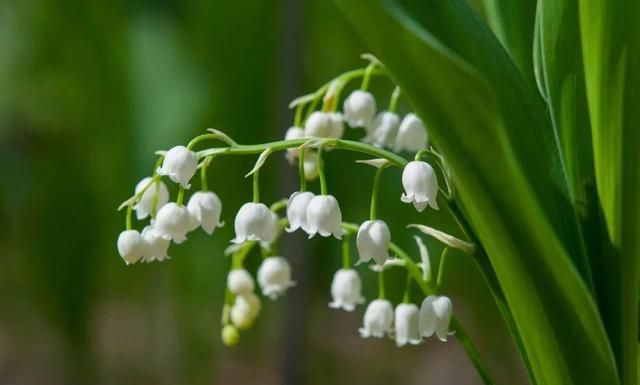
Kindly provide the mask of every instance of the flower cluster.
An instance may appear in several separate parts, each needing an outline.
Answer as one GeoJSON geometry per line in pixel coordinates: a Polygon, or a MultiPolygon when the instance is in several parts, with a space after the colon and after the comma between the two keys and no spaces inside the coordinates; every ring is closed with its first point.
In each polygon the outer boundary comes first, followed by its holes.
{"type": "MultiPolygon", "coordinates": [[[[225,344],[233,345],[239,341],[240,331],[250,329],[259,315],[262,304],[259,294],[274,301],[296,285],[288,259],[275,254],[273,244],[286,232],[302,231],[309,237],[332,237],[343,242],[342,268],[335,272],[330,289],[330,308],[352,311],[365,302],[361,279],[355,266],[365,264],[378,273],[378,298],[369,303],[364,314],[363,326],[359,331],[362,337],[393,337],[398,346],[417,343],[435,334],[442,342],[447,340],[452,312],[452,300],[439,294],[441,273],[435,286],[430,277],[431,265],[426,247],[419,241],[421,262],[417,263],[392,242],[392,233],[387,223],[376,215],[378,188],[383,171],[389,167],[403,167],[401,183],[405,191],[397,201],[412,204],[420,213],[427,207],[438,209],[438,172],[422,158],[431,156],[437,162],[449,192],[443,199],[449,199],[451,182],[444,158],[428,145],[427,130],[421,119],[411,112],[402,118],[395,112],[400,92],[397,87],[391,96],[388,110],[378,111],[375,95],[368,91],[369,77],[382,71],[376,61],[364,69],[343,74],[317,92],[295,100],[296,116],[293,126],[287,130],[284,141],[258,146],[242,146],[217,129],[195,138],[186,146],[176,146],[161,154],[153,175],[143,179],[136,185],[133,196],[122,205],[127,208],[126,229],[118,236],[117,247],[126,264],[167,260],[170,243],[182,244],[190,232],[200,228],[210,235],[221,225],[222,201],[207,186],[207,168],[215,157],[234,152],[245,154],[262,152],[249,176],[253,177],[253,200],[242,205],[234,217],[234,236],[226,252],[231,258],[231,268],[227,276],[221,335],[225,344]],[[362,161],[376,168],[373,183],[369,216],[358,225],[344,222],[338,198],[328,192],[323,159],[333,147],[376,155],[380,158],[362,161]],[[269,206],[261,201],[259,190],[259,172],[272,152],[285,149],[288,160],[298,165],[300,188],[285,199],[269,206]],[[394,266],[406,269],[408,278],[402,302],[395,306],[386,298],[383,271],[394,266]],[[253,248],[260,248],[262,260],[255,279],[244,265],[253,248]],[[348,82],[357,77],[363,77],[361,88],[352,91],[344,101],[342,111],[337,111],[341,91],[348,82]],[[366,131],[360,142],[345,140],[345,125],[366,131]],[[227,146],[194,151],[195,144],[207,139],[223,141],[227,146]],[[413,281],[417,281],[425,296],[420,307],[411,302],[413,281]],[[193,192],[185,205],[184,198],[198,169],[201,175],[201,190],[193,192]],[[163,176],[178,185],[177,199],[172,202],[163,176]],[[134,210],[138,221],[150,220],[140,232],[133,228],[132,217],[134,210]],[[307,180],[319,179],[320,191],[307,191],[307,180]],[[349,251],[353,237],[359,257],[353,262],[349,251]],[[398,152],[414,152],[414,160],[406,161],[398,152]],[[286,216],[280,217],[277,212],[286,208],[286,216]],[[323,103],[320,111],[315,108],[321,99],[323,103]],[[415,274],[422,267],[423,275],[415,274]]],[[[447,242],[452,236],[435,237],[445,242],[445,248],[472,249],[465,241],[447,242]]],[[[444,263],[444,252],[440,262],[440,272],[444,263]]],[[[422,232],[433,235],[435,230],[422,232]]]]}

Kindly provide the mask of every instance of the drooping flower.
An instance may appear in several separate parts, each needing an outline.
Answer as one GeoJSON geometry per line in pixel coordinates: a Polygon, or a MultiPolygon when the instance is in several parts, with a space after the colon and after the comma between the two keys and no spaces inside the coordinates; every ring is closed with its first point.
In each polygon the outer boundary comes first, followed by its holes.
{"type": "Polygon", "coordinates": [[[312,192],[307,191],[303,192],[294,192],[290,197],[287,204],[287,218],[290,226],[285,230],[288,232],[293,232],[300,228],[304,231],[308,233],[307,214],[307,209],[310,202],[315,196],[312,192]]]}
{"type": "Polygon", "coordinates": [[[399,118],[397,114],[387,111],[383,111],[378,114],[375,119],[368,132],[368,134],[365,138],[364,141],[379,147],[391,147],[394,145],[398,131],[399,122],[399,118]]]}
{"type": "Polygon", "coordinates": [[[452,314],[452,302],[447,296],[437,296],[431,295],[423,300],[420,310],[420,332],[423,337],[430,337],[435,333],[438,338],[443,342],[447,340],[449,334],[449,326],[452,314]]]}
{"type": "Polygon", "coordinates": [[[270,250],[271,243],[275,241],[281,229],[281,228],[278,222],[279,218],[277,214],[271,211],[271,216],[269,221],[267,225],[269,230],[267,237],[260,242],[262,247],[267,250],[270,250]]]}
{"type": "Polygon", "coordinates": [[[186,207],[178,205],[177,203],[171,202],[163,206],[158,212],[153,226],[164,239],[172,240],[176,243],[179,244],[186,240],[186,234],[189,230],[190,224],[190,214],[186,207]]]}
{"type": "Polygon", "coordinates": [[[411,161],[404,168],[402,176],[402,182],[405,192],[401,197],[401,201],[407,203],[413,203],[414,207],[421,213],[428,205],[437,211],[438,207],[436,200],[438,191],[438,184],[437,177],[434,170],[428,163],[420,161],[411,161]]]}
{"type": "Polygon", "coordinates": [[[383,265],[388,258],[388,250],[391,239],[390,231],[386,223],[381,220],[368,220],[361,225],[358,231],[356,239],[356,243],[359,255],[359,260],[357,263],[367,262],[372,259],[379,265],[383,265]]]}
{"type": "Polygon", "coordinates": [[[254,280],[248,271],[244,269],[234,269],[229,272],[227,279],[227,287],[232,294],[239,295],[248,295],[254,292],[255,286],[254,280]]]}
{"type": "Polygon", "coordinates": [[[412,304],[403,303],[398,305],[395,310],[395,337],[397,346],[401,347],[407,344],[407,343],[415,345],[421,343],[421,339],[419,327],[419,310],[416,304],[412,304]]]}
{"type": "Polygon", "coordinates": [[[345,99],[343,107],[345,121],[352,127],[366,127],[370,125],[375,117],[376,109],[376,101],[372,94],[366,91],[360,90],[355,90],[345,99]]]}
{"type": "Polygon", "coordinates": [[[160,233],[156,230],[155,226],[146,226],[142,232],[142,237],[145,243],[145,251],[141,260],[148,263],[154,261],[161,261],[169,259],[168,253],[168,249],[170,245],[170,240],[163,238],[160,233]]]}
{"type": "Polygon", "coordinates": [[[336,199],[331,195],[319,195],[312,198],[307,207],[307,222],[309,239],[319,233],[322,237],[327,237],[331,235],[338,239],[342,239],[343,231],[341,227],[342,221],[342,217],[339,205],[336,199]]]}
{"type": "Polygon", "coordinates": [[[365,338],[371,337],[382,338],[386,335],[391,335],[393,331],[393,318],[394,312],[392,304],[388,300],[382,299],[376,299],[369,304],[365,312],[363,327],[359,329],[361,336],[365,338]]]}
{"type": "Polygon", "coordinates": [[[141,258],[145,250],[144,242],[140,233],[136,230],[125,230],[120,233],[117,242],[117,248],[120,255],[127,265],[135,263],[141,258]]]}
{"type": "Polygon", "coordinates": [[[260,299],[254,293],[248,293],[250,294],[236,296],[230,311],[230,319],[233,325],[239,329],[245,330],[251,327],[259,314],[261,307],[260,299]]]}
{"type": "Polygon", "coordinates": [[[197,158],[196,153],[183,146],[175,146],[168,151],[165,155],[162,166],[157,171],[158,175],[167,176],[173,181],[180,184],[184,188],[190,188],[189,181],[193,176],[197,169],[197,158]]]}
{"type": "Polygon", "coordinates": [[[360,278],[356,271],[352,269],[339,269],[334,275],[331,286],[332,302],[328,303],[331,308],[341,308],[347,311],[353,311],[357,305],[363,303],[364,299],[361,293],[362,285],[360,278]]]}
{"type": "Polygon", "coordinates": [[[428,132],[422,120],[412,113],[410,113],[405,116],[400,124],[394,147],[394,151],[405,151],[416,152],[427,147],[428,139],[428,132]]]}
{"type": "Polygon", "coordinates": [[[265,204],[261,203],[254,203],[250,202],[244,204],[237,213],[234,225],[236,236],[231,242],[239,244],[247,240],[252,240],[266,242],[272,242],[274,226],[273,225],[274,219],[273,214],[265,204]]]}
{"type": "MultiPolygon", "coordinates": [[[[138,220],[143,220],[151,214],[155,202],[155,209],[158,210],[169,201],[169,192],[165,183],[160,180],[158,180],[149,186],[142,195],[137,203],[132,207],[136,212],[136,216],[138,220]]],[[[150,177],[146,177],[137,184],[135,188],[135,194],[139,193],[154,179],[150,177]]]]}
{"type": "Polygon", "coordinates": [[[207,234],[211,235],[216,227],[220,227],[224,225],[220,220],[222,205],[221,201],[215,193],[211,192],[198,191],[191,196],[187,205],[190,216],[190,224],[189,229],[190,231],[195,230],[199,225],[207,234]]]}
{"type": "MultiPolygon", "coordinates": [[[[286,131],[285,136],[285,140],[292,140],[299,139],[305,137],[305,133],[304,129],[300,127],[292,126],[286,131]]],[[[290,148],[286,150],[286,154],[287,160],[292,164],[298,156],[299,150],[296,148],[290,148]]]]}
{"type": "Polygon", "coordinates": [[[326,138],[341,138],[344,132],[343,118],[341,114],[333,112],[327,112],[315,111],[306,119],[304,132],[305,136],[321,137],[326,138]]]}
{"type": "Polygon", "coordinates": [[[264,295],[270,297],[271,299],[275,299],[284,294],[286,290],[295,285],[295,281],[291,281],[291,269],[289,263],[284,257],[276,256],[265,258],[258,270],[257,274],[258,282],[264,295]]]}

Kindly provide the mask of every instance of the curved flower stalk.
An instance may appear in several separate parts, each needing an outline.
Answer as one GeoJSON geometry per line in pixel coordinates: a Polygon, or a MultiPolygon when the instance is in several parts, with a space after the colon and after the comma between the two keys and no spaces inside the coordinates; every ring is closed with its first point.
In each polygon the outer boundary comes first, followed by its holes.
{"type": "MultiPolygon", "coordinates": [[[[398,346],[422,343],[424,338],[435,334],[444,341],[452,329],[486,383],[491,383],[487,369],[474,346],[453,314],[450,300],[440,293],[441,273],[436,286],[431,280],[431,268],[425,246],[421,243],[419,264],[392,242],[392,231],[384,220],[377,217],[378,192],[384,169],[395,166],[404,170],[401,182],[405,190],[401,201],[413,204],[420,212],[427,206],[438,209],[437,199],[452,214],[465,233],[469,228],[449,200],[450,193],[438,194],[438,175],[429,164],[419,160],[429,137],[422,121],[410,112],[403,120],[396,111],[400,92],[397,86],[391,96],[388,109],[375,115],[377,108],[376,98],[368,90],[370,78],[386,73],[378,60],[372,60],[366,68],[347,72],[330,81],[315,92],[297,99],[291,105],[297,112],[284,140],[254,145],[239,144],[220,131],[212,129],[190,141],[187,146],[177,146],[166,152],[161,152],[153,175],[136,187],[134,196],[124,202],[121,208],[126,208],[126,228],[118,242],[118,250],[127,263],[167,259],[169,244],[185,242],[188,232],[201,228],[210,236],[222,222],[222,201],[215,193],[208,191],[208,167],[212,159],[227,155],[259,155],[254,167],[246,176],[253,178],[253,199],[239,207],[234,220],[235,237],[225,252],[231,258],[222,317],[221,338],[229,347],[238,343],[242,332],[251,328],[259,316],[262,304],[252,274],[244,265],[255,247],[261,248],[262,263],[256,273],[258,286],[264,296],[273,299],[283,296],[296,285],[286,256],[273,255],[273,245],[287,232],[302,230],[311,237],[318,235],[343,241],[342,266],[336,272],[330,288],[330,307],[352,312],[365,302],[360,275],[355,268],[349,251],[351,239],[355,238],[359,264],[371,262],[378,276],[378,297],[368,304],[359,333],[364,337],[393,337],[398,346]],[[362,162],[375,167],[368,219],[357,225],[344,222],[338,197],[329,194],[325,174],[324,157],[337,153],[329,150],[350,151],[374,157],[362,162]],[[277,201],[270,208],[261,200],[259,175],[270,155],[283,151],[292,165],[297,165],[301,187],[286,200],[277,201]],[[384,271],[393,266],[407,271],[407,281],[402,302],[386,296],[384,271]],[[338,111],[342,89],[353,79],[362,79],[361,86],[344,101],[344,112],[338,111]],[[343,139],[350,131],[345,132],[345,124],[354,127],[364,127],[368,134],[360,140],[343,139]],[[178,196],[172,202],[163,189],[163,175],[178,185],[178,196]],[[153,218],[140,235],[133,227],[132,215],[134,209],[139,220],[146,220],[145,212],[153,218]],[[191,194],[185,206],[183,202],[197,169],[200,169],[200,190],[191,194]],[[421,296],[425,297],[421,311],[411,300],[414,285],[419,288],[421,296]],[[307,191],[306,181],[318,176],[321,191],[307,191]],[[413,162],[385,148],[417,153],[413,162]],[[223,143],[218,145],[195,151],[195,146],[210,139],[223,143]],[[286,218],[280,218],[278,212],[286,208],[286,218]]],[[[450,185],[449,175],[439,162],[446,184],[450,185]]]]}

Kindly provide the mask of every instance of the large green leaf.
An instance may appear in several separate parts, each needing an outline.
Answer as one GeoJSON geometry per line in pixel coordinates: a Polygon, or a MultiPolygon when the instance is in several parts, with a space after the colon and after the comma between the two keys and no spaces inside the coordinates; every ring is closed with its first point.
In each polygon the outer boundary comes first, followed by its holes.
{"type": "Polygon", "coordinates": [[[549,119],[544,101],[533,85],[526,81],[500,43],[479,16],[462,0],[447,1],[439,0],[403,0],[403,4],[421,25],[428,26],[429,31],[437,39],[471,65],[490,83],[495,92],[500,113],[505,125],[518,129],[506,130],[501,134],[508,137],[510,146],[516,157],[522,161],[522,170],[530,186],[541,202],[545,202],[543,209],[576,266],[589,286],[591,283],[588,257],[585,253],[570,196],[565,167],[560,153],[558,139],[549,119]]]}
{"type": "MultiPolygon", "coordinates": [[[[539,4],[538,23],[537,29],[538,35],[541,69],[538,75],[544,78],[538,82],[545,84],[544,90],[554,128],[558,136],[567,173],[572,204],[576,212],[585,251],[590,256],[589,260],[596,264],[596,271],[602,270],[599,265],[601,250],[599,203],[597,197],[592,153],[591,136],[580,46],[580,37],[577,0],[541,0],[539,4]]],[[[592,276],[586,272],[584,279],[591,281],[592,276]]]]}
{"type": "Polygon", "coordinates": [[[640,3],[636,0],[581,0],[579,4],[581,36],[589,111],[592,130],[593,152],[598,192],[607,229],[605,239],[607,243],[603,275],[602,296],[610,305],[603,314],[617,360],[623,384],[636,384],[636,373],[638,321],[638,290],[640,255],[639,235],[640,231],[640,204],[638,200],[640,188],[640,105],[640,36],[636,30],[637,19],[640,14],[640,3]]]}
{"type": "MultiPolygon", "coordinates": [[[[434,140],[450,162],[459,194],[471,223],[488,254],[518,328],[534,382],[542,384],[616,384],[617,380],[615,365],[599,314],[589,291],[569,258],[570,245],[575,245],[576,221],[558,218],[574,211],[555,200],[569,199],[564,172],[557,162],[559,157],[553,132],[547,124],[541,100],[534,99],[535,91],[524,81],[506,53],[481,21],[463,1],[423,1],[428,10],[419,22],[404,8],[391,1],[373,0],[338,0],[339,4],[369,44],[372,51],[382,59],[417,111],[428,123],[434,140]]],[[[407,8],[416,12],[421,6],[413,3],[407,8]]]]}
{"type": "Polygon", "coordinates": [[[534,25],[537,0],[485,0],[484,3],[486,16],[488,23],[495,34],[510,54],[513,60],[527,80],[533,84],[534,80],[533,61],[532,52],[533,54],[534,25]]]}

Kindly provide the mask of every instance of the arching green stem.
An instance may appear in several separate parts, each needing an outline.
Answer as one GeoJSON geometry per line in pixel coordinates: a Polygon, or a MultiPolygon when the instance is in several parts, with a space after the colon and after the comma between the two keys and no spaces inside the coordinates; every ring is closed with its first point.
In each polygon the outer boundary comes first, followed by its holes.
{"type": "Polygon", "coordinates": [[[436,283],[436,287],[438,291],[440,291],[444,277],[444,269],[448,255],[449,255],[449,247],[445,246],[443,250],[440,258],[438,271],[436,283]]]}
{"type": "Polygon", "coordinates": [[[305,149],[301,149],[299,150],[298,151],[298,170],[300,187],[300,191],[303,192],[307,190],[306,179],[305,169],[304,167],[305,149]]]}
{"type": "Polygon", "coordinates": [[[346,233],[343,237],[342,244],[342,264],[344,269],[350,269],[351,267],[351,258],[350,245],[351,235],[346,233]]]}
{"type": "Polygon", "coordinates": [[[411,291],[412,276],[409,270],[407,270],[407,274],[404,292],[403,297],[403,303],[410,303],[411,291]]]}
{"type": "Polygon", "coordinates": [[[252,177],[253,181],[253,202],[256,203],[260,202],[259,181],[259,170],[255,170],[252,177]]]}
{"type": "Polygon", "coordinates": [[[321,145],[318,149],[317,156],[317,164],[318,174],[320,182],[321,192],[322,195],[328,195],[326,177],[324,168],[323,149],[324,146],[321,145]]]}
{"type": "Polygon", "coordinates": [[[401,94],[401,90],[400,87],[396,86],[390,98],[390,102],[389,104],[388,111],[394,113],[396,112],[398,100],[401,94]]]}
{"type": "Polygon", "coordinates": [[[126,217],[125,222],[126,220],[126,230],[131,230],[132,228],[132,205],[128,205],[130,206],[127,206],[126,217]]]}
{"type": "Polygon", "coordinates": [[[377,199],[378,195],[381,176],[383,171],[385,167],[382,166],[377,169],[374,177],[372,189],[372,193],[370,205],[370,220],[374,220],[378,217],[376,215],[377,205],[377,199]]]}
{"type": "Polygon", "coordinates": [[[176,205],[177,203],[180,207],[181,206],[183,205],[185,189],[181,186],[180,186],[178,191],[178,195],[176,201],[176,205]]]}
{"type": "Polygon", "coordinates": [[[377,66],[375,63],[370,63],[366,68],[363,77],[360,89],[364,91],[367,91],[369,86],[371,76],[373,71],[377,66]]]}
{"type": "Polygon", "coordinates": [[[384,269],[381,269],[378,273],[378,299],[384,299],[386,298],[385,287],[384,273],[384,269]]]}

